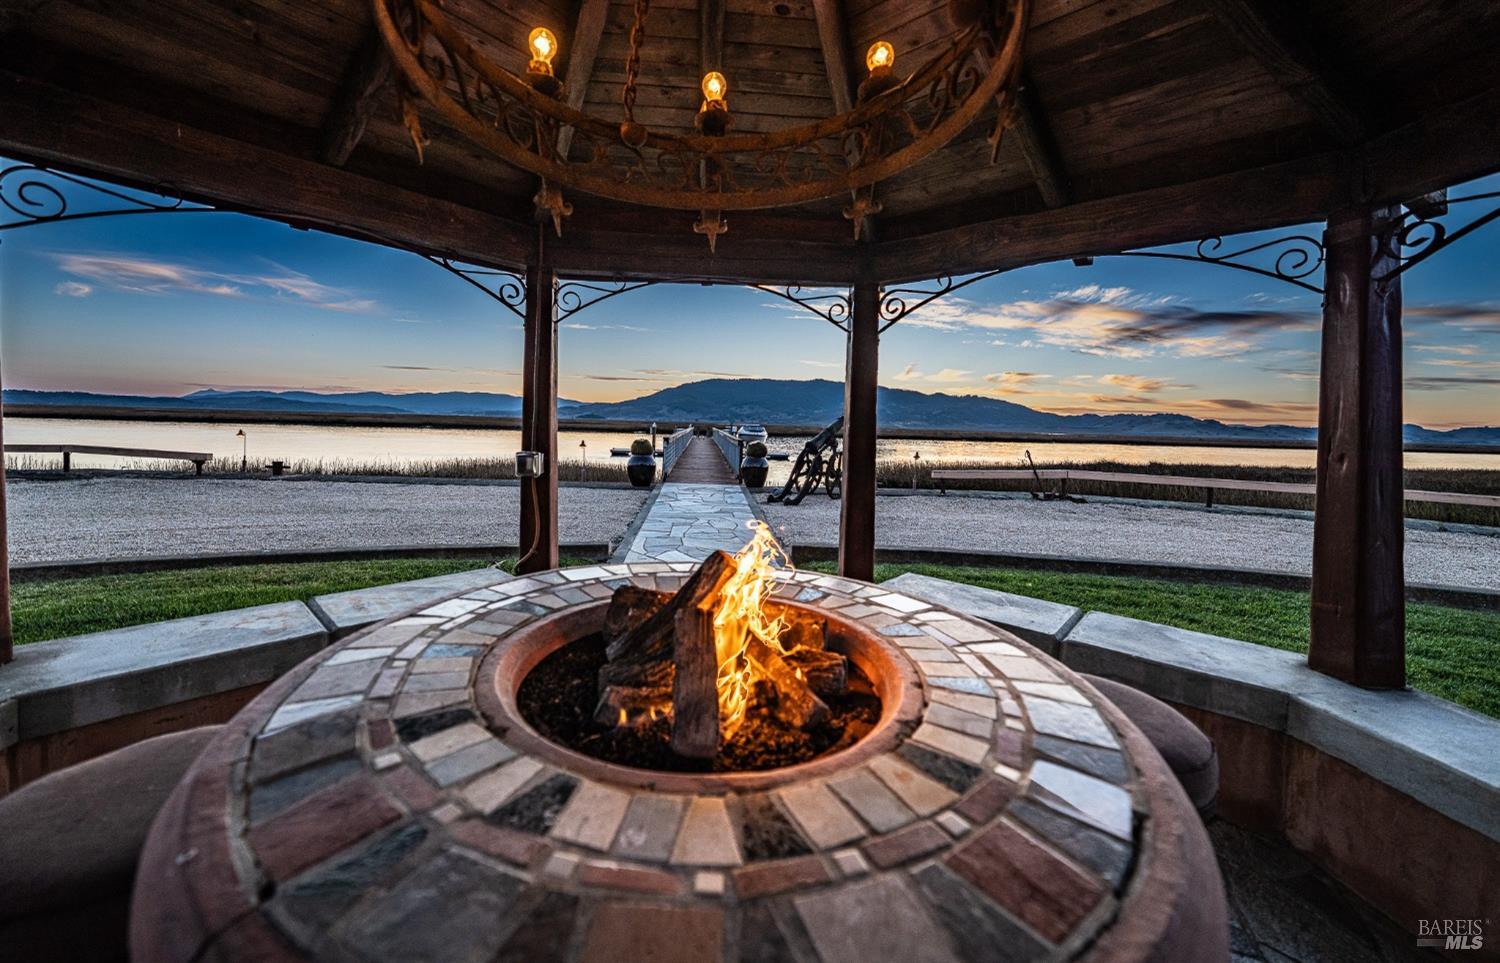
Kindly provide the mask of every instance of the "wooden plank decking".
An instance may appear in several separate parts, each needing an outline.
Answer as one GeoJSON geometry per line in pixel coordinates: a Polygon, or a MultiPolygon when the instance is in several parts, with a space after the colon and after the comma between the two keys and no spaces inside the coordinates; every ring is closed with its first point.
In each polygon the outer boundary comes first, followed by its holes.
{"type": "Polygon", "coordinates": [[[666,477],[664,481],[709,484],[720,484],[733,485],[737,483],[735,473],[712,440],[702,436],[695,436],[666,477]]]}

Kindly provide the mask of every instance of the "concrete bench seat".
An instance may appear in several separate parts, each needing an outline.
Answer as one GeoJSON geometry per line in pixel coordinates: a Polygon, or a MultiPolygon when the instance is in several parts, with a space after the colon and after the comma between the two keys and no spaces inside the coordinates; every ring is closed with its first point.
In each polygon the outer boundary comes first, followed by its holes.
{"type": "Polygon", "coordinates": [[[1490,838],[1500,841],[1500,722],[1418,690],[1374,691],[1356,688],[1309,668],[1302,654],[1093,611],[1082,618],[1062,642],[1061,659],[1073,669],[1121,681],[1168,702],[1248,722],[1294,738],[1344,762],[1490,838]]]}
{"type": "Polygon", "coordinates": [[[509,578],[503,570],[493,567],[482,567],[474,570],[318,596],[310,602],[311,608],[328,627],[333,639],[340,639],[361,628],[453,595],[486,587],[509,578]]]}
{"type": "Polygon", "coordinates": [[[981,618],[1014,633],[1049,654],[1056,655],[1061,641],[1084,614],[1080,608],[913,573],[907,573],[881,583],[896,591],[981,618]]]}
{"type": "Polygon", "coordinates": [[[0,669],[0,746],[7,764],[0,779],[0,794],[56,769],[157,734],[228,719],[256,691],[328,644],[330,636],[321,622],[301,602],[286,602],[209,614],[18,646],[14,661],[0,669]]]}

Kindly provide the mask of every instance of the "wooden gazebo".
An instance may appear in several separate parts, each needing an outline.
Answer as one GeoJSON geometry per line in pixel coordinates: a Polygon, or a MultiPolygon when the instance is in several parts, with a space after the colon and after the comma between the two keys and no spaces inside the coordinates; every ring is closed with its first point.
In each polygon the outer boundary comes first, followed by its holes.
{"type": "MultiPolygon", "coordinates": [[[[710,249],[689,210],[654,211],[574,190],[562,235],[535,212],[538,178],[479,148],[435,112],[414,105],[379,36],[368,0],[3,0],[0,4],[0,155],[524,276],[526,447],[554,460],[556,441],[555,279],[698,281],[849,288],[841,571],[869,579],[875,558],[875,405],[879,331],[890,319],[884,288],[1305,222],[1326,221],[1323,347],[1311,664],[1363,687],[1403,686],[1400,272],[1416,240],[1409,230],[1443,209],[1443,188],[1500,169],[1500,89],[1492,55],[1500,46],[1500,9],[1482,0],[1327,0],[1294,6],[1258,0],[1036,0],[1013,93],[936,152],[879,183],[879,210],[854,237],[847,194],[769,210],[725,212],[731,229],[710,249]],[[418,164],[402,108],[420,110],[424,157],[418,164]],[[1004,109],[1010,123],[991,162],[993,113],[1004,109]]],[[[868,45],[885,38],[914,63],[948,39],[944,0],[657,0],[640,47],[634,118],[653,131],[692,133],[700,77],[714,69],[730,75],[738,131],[769,131],[850,110],[868,45]]],[[[528,32],[539,23],[555,31],[566,104],[607,116],[630,72],[631,4],[606,0],[446,0],[442,8],[495,63],[524,75],[528,32]]],[[[556,477],[552,472],[522,489],[522,545],[540,540],[535,567],[557,564],[556,477]]]]}

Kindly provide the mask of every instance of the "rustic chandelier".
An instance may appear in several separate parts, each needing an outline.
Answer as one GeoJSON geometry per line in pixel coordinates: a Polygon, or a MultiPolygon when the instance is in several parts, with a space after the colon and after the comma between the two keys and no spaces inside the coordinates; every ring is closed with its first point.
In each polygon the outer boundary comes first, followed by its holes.
{"type": "Polygon", "coordinates": [[[717,69],[704,74],[693,135],[653,130],[635,120],[635,101],[650,0],[636,0],[619,118],[607,118],[570,106],[551,65],[560,45],[551,30],[539,25],[528,36],[529,66],[523,77],[503,68],[475,47],[445,14],[439,0],[372,0],[375,21],[398,72],[403,118],[420,161],[426,141],[415,102],[420,98],[473,143],[542,179],[534,200],[540,219],[550,220],[560,237],[563,218],[573,213],[563,188],[637,205],[700,212],[692,230],[707,237],[711,251],[728,227],[722,212],[785,207],[848,193],[852,202],[843,210],[859,239],[866,219],[880,210],[874,186],[937,151],[976,121],[991,103],[999,108],[989,138],[992,163],[1012,118],[1030,0],[947,0],[954,33],[949,45],[902,80],[895,73],[896,50],[883,39],[871,44],[864,59],[868,72],[850,109],[832,117],[764,133],[734,133],[729,78],[717,69]]]}

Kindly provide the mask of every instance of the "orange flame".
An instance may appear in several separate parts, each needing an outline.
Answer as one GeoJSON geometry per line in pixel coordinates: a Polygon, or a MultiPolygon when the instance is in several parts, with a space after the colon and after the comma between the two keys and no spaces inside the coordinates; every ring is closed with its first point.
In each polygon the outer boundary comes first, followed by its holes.
{"type": "Polygon", "coordinates": [[[780,651],[780,638],[788,625],[782,617],[769,618],[763,605],[776,584],[775,572],[779,569],[791,571],[791,563],[765,523],[753,520],[749,525],[756,534],[734,557],[737,566],[722,591],[720,604],[713,621],[718,672],[716,677],[721,735],[727,741],[744,721],[756,680],[762,672],[745,652],[752,637],[780,651]]]}

